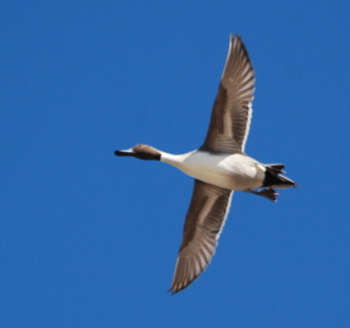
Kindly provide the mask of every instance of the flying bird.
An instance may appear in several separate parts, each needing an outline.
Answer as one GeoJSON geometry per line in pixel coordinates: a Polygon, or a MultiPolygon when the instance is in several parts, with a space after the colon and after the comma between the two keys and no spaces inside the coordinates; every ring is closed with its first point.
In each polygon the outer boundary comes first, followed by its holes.
{"type": "Polygon", "coordinates": [[[211,118],[208,131],[204,142],[200,148],[180,155],[170,154],[147,145],[137,145],[127,150],[115,150],[115,156],[129,156],[144,160],[156,160],[172,165],[188,175],[194,178],[194,187],[191,202],[186,217],[183,232],[183,236],[178,255],[170,291],[174,294],[184,289],[196,279],[206,269],[214,254],[230,208],[233,191],[240,191],[252,193],[266,198],[275,202],[278,194],[273,188],[282,188],[297,187],[296,183],[283,175],[284,164],[263,164],[244,153],[252,115],[252,104],[255,87],[255,77],[252,65],[246,49],[240,37],[231,35],[228,54],[211,114],[211,118]]]}

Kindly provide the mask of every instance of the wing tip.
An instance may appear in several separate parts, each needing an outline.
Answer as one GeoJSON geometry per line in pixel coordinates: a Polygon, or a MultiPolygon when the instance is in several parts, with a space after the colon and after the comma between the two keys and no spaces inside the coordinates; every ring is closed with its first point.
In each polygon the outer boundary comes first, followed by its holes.
{"type": "Polygon", "coordinates": [[[241,37],[238,33],[234,34],[230,33],[230,38],[229,36],[230,42],[230,43],[233,47],[233,45],[237,46],[237,44],[243,44],[242,38],[241,37]]]}
{"type": "Polygon", "coordinates": [[[200,274],[198,274],[190,280],[186,280],[183,282],[176,282],[173,280],[172,284],[168,291],[172,295],[174,295],[188,287],[192,282],[198,278],[200,274]]]}

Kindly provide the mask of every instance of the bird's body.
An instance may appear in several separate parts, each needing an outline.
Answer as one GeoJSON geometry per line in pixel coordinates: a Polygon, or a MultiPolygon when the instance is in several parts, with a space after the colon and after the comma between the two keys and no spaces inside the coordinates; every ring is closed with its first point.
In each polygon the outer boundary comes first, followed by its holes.
{"type": "Polygon", "coordinates": [[[186,174],[198,180],[226,189],[240,191],[244,191],[256,189],[262,186],[265,174],[263,171],[263,166],[258,162],[252,158],[241,153],[231,154],[217,154],[198,150],[196,150],[185,154],[179,155],[166,154],[162,152],[161,161],[177,168],[186,174]]]}
{"type": "Polygon", "coordinates": [[[179,155],[175,155],[161,151],[146,145],[138,145],[126,150],[115,151],[116,156],[129,156],[146,160],[157,160],[172,165],[195,179],[194,188],[190,205],[185,222],[182,241],[177,260],[172,284],[170,290],[175,293],[185,288],[205,270],[214,255],[218,239],[225,223],[230,207],[233,191],[240,191],[249,192],[276,201],[277,194],[273,188],[282,188],[297,187],[293,181],[282,175],[284,166],[280,164],[265,165],[248,156],[244,152],[245,145],[249,131],[252,112],[252,103],[255,87],[255,80],[254,71],[247,52],[239,36],[231,37],[229,49],[217,96],[212,111],[210,123],[207,135],[202,146],[196,150],[179,155]]]}

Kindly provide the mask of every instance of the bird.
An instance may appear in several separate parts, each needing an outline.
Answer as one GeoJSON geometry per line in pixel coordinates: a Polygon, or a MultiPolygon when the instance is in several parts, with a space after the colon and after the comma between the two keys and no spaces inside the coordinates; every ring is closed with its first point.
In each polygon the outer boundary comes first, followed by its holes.
{"type": "Polygon", "coordinates": [[[169,292],[174,294],[188,287],[207,267],[211,261],[217,247],[219,238],[228,215],[234,191],[248,192],[266,198],[276,203],[278,194],[275,189],[298,187],[295,182],[283,175],[284,164],[263,164],[245,154],[244,150],[249,132],[252,114],[252,104],[255,88],[255,73],[245,46],[240,36],[230,34],[229,49],[211,114],[210,122],[206,137],[202,146],[195,150],[182,154],[176,155],[168,153],[147,145],[139,144],[129,149],[115,151],[115,156],[126,156],[133,157],[143,160],[155,160],[169,164],[195,179],[191,202],[185,220],[182,239],[169,292]]]}

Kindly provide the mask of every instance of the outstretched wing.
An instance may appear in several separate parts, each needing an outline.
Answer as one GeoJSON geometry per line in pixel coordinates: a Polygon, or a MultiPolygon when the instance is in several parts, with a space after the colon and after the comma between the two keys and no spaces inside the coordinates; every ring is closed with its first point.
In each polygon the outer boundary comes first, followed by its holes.
{"type": "Polygon", "coordinates": [[[173,280],[170,289],[171,293],[176,293],[185,288],[203,272],[211,261],[218,243],[218,239],[223,228],[228,213],[233,192],[229,190],[218,187],[196,180],[195,181],[193,195],[184,225],[183,238],[180,248],[176,264],[173,280]]]}
{"type": "Polygon", "coordinates": [[[225,65],[221,79],[216,99],[212,110],[211,119],[207,136],[200,150],[207,150],[231,153],[244,151],[246,141],[249,131],[250,123],[252,112],[252,103],[255,87],[255,81],[254,70],[245,47],[240,37],[237,34],[234,39],[231,34],[229,49],[225,65]]]}

